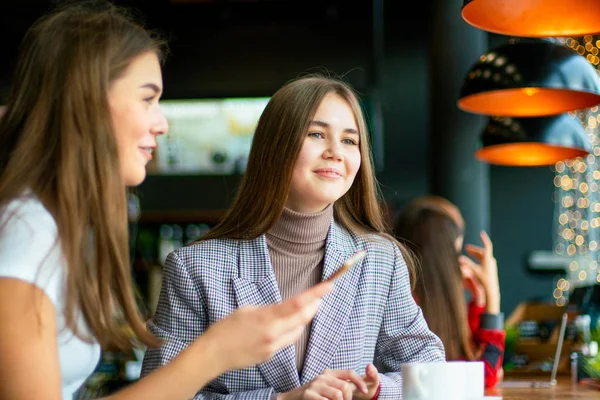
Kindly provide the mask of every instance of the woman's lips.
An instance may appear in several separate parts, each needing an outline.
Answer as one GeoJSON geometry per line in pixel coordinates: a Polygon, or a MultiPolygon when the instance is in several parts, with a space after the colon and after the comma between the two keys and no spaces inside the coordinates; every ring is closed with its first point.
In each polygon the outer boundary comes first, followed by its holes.
{"type": "Polygon", "coordinates": [[[152,153],[154,149],[155,148],[149,147],[139,147],[140,152],[142,153],[145,158],[149,161],[153,159],[152,153]]]}
{"type": "Polygon", "coordinates": [[[340,178],[343,176],[342,175],[338,170],[327,168],[323,169],[318,169],[314,171],[317,175],[328,178],[340,178]]]}

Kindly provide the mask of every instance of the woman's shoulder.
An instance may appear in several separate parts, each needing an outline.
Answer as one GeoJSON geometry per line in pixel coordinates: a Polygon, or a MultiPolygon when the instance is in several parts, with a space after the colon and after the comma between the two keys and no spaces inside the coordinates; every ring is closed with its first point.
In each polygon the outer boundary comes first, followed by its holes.
{"type": "Polygon", "coordinates": [[[54,304],[58,306],[61,295],[61,287],[65,264],[59,244],[56,224],[52,216],[35,196],[24,196],[13,200],[2,207],[0,219],[0,277],[14,278],[32,283],[44,290],[54,304]]]}
{"type": "Polygon", "coordinates": [[[334,228],[332,237],[329,239],[334,241],[336,245],[350,249],[360,250],[364,250],[370,255],[369,259],[375,261],[387,263],[395,263],[399,258],[402,262],[402,254],[399,247],[399,243],[391,236],[387,234],[375,232],[369,233],[359,233],[346,229],[336,222],[334,228]]]}
{"type": "Polygon", "coordinates": [[[199,240],[185,245],[177,250],[175,251],[181,255],[191,255],[201,253],[229,253],[239,247],[240,240],[234,239],[216,238],[218,239],[199,240]]]}
{"type": "Polygon", "coordinates": [[[206,240],[201,240],[186,245],[172,252],[168,257],[173,261],[175,261],[181,265],[185,265],[187,269],[196,270],[200,269],[203,270],[207,267],[220,269],[222,271],[224,266],[228,265],[233,266],[237,265],[239,254],[239,249],[240,241],[235,239],[210,239],[206,240]]]}
{"type": "Polygon", "coordinates": [[[398,255],[398,243],[390,236],[386,234],[374,232],[372,233],[363,233],[359,234],[354,232],[348,232],[355,244],[357,248],[362,248],[369,252],[374,252],[383,256],[387,256],[394,258],[397,253],[398,255]]]}
{"type": "Polygon", "coordinates": [[[13,199],[2,207],[0,211],[0,235],[11,234],[16,230],[28,230],[32,236],[36,236],[36,232],[42,232],[56,235],[57,229],[55,221],[53,217],[40,200],[34,194],[24,194],[23,196],[13,199]]]}

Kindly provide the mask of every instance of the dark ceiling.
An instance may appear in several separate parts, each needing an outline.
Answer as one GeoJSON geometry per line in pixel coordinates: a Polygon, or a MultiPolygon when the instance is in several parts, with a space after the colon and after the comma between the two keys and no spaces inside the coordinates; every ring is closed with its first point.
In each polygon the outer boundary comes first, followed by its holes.
{"type": "MultiPolygon", "coordinates": [[[[382,8],[384,0],[130,0],[113,0],[114,4],[130,8],[142,17],[148,27],[159,31],[167,38],[171,49],[178,55],[185,55],[202,45],[208,57],[223,57],[227,50],[248,57],[247,53],[254,52],[256,58],[263,56],[260,49],[272,47],[267,41],[278,41],[281,46],[287,46],[291,49],[285,57],[306,57],[311,50],[310,46],[298,46],[304,36],[307,42],[320,47],[319,52],[330,52],[333,58],[342,51],[368,54],[373,35],[373,11],[375,4],[382,8]],[[210,50],[216,40],[225,50],[210,50]],[[335,46],[336,42],[356,43],[347,47],[335,46]]],[[[0,33],[3,45],[3,61],[0,65],[0,101],[6,89],[15,64],[18,46],[28,27],[39,17],[65,0],[0,0],[0,33]]],[[[428,7],[420,7],[419,11],[408,13],[401,2],[388,0],[385,5],[385,31],[392,31],[392,35],[386,34],[386,40],[393,40],[392,36],[401,36],[403,41],[423,42],[424,23],[428,7]]],[[[174,73],[178,68],[170,68],[174,73]]],[[[212,64],[219,64],[217,59],[212,64]]]]}
{"type": "MultiPolygon", "coordinates": [[[[428,7],[422,7],[430,1],[422,1],[415,11],[408,12],[404,3],[399,1],[369,0],[113,0],[114,4],[125,6],[138,10],[151,28],[160,28],[172,32],[206,31],[208,29],[224,29],[231,26],[274,25],[291,25],[312,26],[317,28],[321,25],[334,25],[346,29],[368,29],[372,26],[374,3],[385,10],[387,28],[394,27],[409,33],[415,31],[420,32],[425,21],[428,7]]],[[[25,31],[39,16],[55,7],[57,3],[74,2],[79,0],[0,0],[0,30],[5,45],[19,41],[25,31]]]]}
{"type": "MultiPolygon", "coordinates": [[[[193,29],[208,25],[214,27],[222,27],[232,24],[308,24],[331,23],[356,24],[362,25],[371,23],[373,1],[359,0],[348,1],[340,0],[114,0],[113,3],[140,10],[151,27],[165,27],[179,29],[193,29]]],[[[65,1],[50,0],[3,0],[0,4],[0,19],[2,32],[12,36],[20,34],[39,16],[59,3],[65,3],[65,1]]]]}

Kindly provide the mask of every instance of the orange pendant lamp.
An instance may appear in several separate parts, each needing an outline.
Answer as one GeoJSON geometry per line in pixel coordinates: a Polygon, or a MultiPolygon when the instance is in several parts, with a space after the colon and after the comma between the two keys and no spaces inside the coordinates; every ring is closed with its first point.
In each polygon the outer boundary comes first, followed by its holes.
{"type": "Polygon", "coordinates": [[[525,118],[495,117],[491,118],[481,137],[482,147],[476,152],[476,156],[479,160],[491,164],[509,166],[539,166],[552,165],[558,162],[577,157],[582,157],[592,152],[593,148],[583,126],[579,120],[566,114],[561,114],[556,116],[525,118]]]}
{"type": "Polygon", "coordinates": [[[600,33],[600,1],[596,0],[465,0],[461,12],[463,19],[474,27],[490,32],[509,36],[532,37],[557,37],[590,35],[600,33]]]}
{"type": "Polygon", "coordinates": [[[481,56],[468,72],[463,84],[457,106],[467,112],[491,116],[498,115],[514,117],[531,117],[548,116],[591,107],[600,104],[600,79],[594,67],[582,56],[569,47],[557,43],[551,39],[512,39],[507,43],[481,56]]]}

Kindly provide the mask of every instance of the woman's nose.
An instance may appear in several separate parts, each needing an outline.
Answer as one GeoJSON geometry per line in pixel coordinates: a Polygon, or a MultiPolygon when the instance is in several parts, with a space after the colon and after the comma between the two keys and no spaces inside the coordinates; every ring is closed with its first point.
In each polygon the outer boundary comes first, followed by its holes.
{"type": "Polygon", "coordinates": [[[158,110],[158,115],[156,116],[156,120],[152,127],[151,128],[151,132],[156,135],[160,135],[168,133],[169,128],[168,121],[161,109],[158,110]]]}

